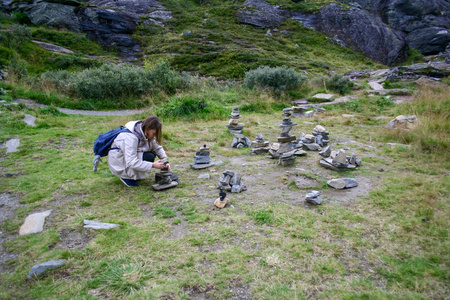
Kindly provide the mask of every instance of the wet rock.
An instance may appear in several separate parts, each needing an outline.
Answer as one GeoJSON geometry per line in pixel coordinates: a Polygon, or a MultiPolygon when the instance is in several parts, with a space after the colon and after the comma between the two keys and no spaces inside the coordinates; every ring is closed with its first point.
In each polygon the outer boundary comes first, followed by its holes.
{"type": "Polygon", "coordinates": [[[53,260],[38,264],[33,266],[29,272],[27,276],[27,280],[29,280],[33,278],[35,278],[43,274],[48,270],[50,269],[54,269],[63,265],[68,261],[64,259],[59,259],[61,260],[53,260]]]}

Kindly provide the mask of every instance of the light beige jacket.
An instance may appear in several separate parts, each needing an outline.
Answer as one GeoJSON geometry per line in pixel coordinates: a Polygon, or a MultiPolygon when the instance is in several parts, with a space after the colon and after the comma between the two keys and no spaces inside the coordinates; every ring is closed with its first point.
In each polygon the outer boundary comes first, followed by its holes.
{"type": "Polygon", "coordinates": [[[110,171],[115,175],[126,179],[141,180],[146,178],[146,174],[150,172],[152,168],[153,162],[143,161],[143,152],[152,152],[161,159],[167,157],[165,152],[162,146],[158,144],[155,138],[148,140],[142,130],[142,121],[130,121],[124,126],[132,132],[132,133],[123,132],[118,135],[114,141],[108,154],[108,163],[110,171]]]}

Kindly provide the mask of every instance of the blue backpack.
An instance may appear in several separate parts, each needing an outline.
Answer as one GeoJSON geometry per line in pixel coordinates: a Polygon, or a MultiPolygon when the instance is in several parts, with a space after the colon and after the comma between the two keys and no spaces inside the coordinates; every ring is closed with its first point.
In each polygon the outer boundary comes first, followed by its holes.
{"type": "Polygon", "coordinates": [[[128,129],[121,126],[120,128],[116,128],[109,131],[103,134],[100,134],[96,139],[94,143],[93,152],[94,150],[95,157],[93,161],[94,167],[94,171],[97,171],[97,167],[99,162],[101,161],[101,157],[107,156],[109,151],[112,149],[111,146],[113,142],[118,135],[123,132],[127,132],[130,133],[132,132],[128,129]]]}

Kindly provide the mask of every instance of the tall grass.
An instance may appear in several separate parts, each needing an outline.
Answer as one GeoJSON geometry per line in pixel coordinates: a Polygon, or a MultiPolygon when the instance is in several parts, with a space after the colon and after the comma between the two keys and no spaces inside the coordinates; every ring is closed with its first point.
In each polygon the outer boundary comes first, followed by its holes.
{"type": "Polygon", "coordinates": [[[389,131],[385,134],[391,138],[406,143],[411,144],[419,151],[439,155],[448,158],[450,151],[450,86],[443,83],[435,86],[425,86],[420,88],[414,97],[413,102],[401,104],[395,108],[396,115],[416,115],[422,124],[411,131],[389,131]]]}

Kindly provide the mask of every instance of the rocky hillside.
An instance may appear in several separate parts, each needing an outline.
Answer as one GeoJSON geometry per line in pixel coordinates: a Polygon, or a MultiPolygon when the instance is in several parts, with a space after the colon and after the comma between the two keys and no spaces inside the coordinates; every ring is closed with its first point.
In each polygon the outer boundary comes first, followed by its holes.
{"type": "MultiPolygon", "coordinates": [[[[289,38],[296,29],[295,24],[318,31],[326,35],[329,42],[361,52],[373,61],[387,65],[397,65],[406,59],[409,47],[419,50],[424,56],[445,52],[450,40],[449,25],[450,21],[448,13],[450,6],[449,2],[444,0],[382,0],[372,1],[362,0],[333,2],[329,1],[273,1],[255,0],[217,2],[212,0],[191,1],[121,0],[116,1],[100,0],[79,1],[75,0],[46,0],[22,1],[3,1],[2,11],[24,14],[31,24],[56,28],[62,28],[75,32],[86,33],[89,38],[109,47],[117,47],[125,58],[132,60],[149,55],[165,53],[179,54],[181,48],[194,49],[202,54],[208,53],[210,61],[225,59],[216,54],[224,50],[217,47],[221,44],[245,43],[228,34],[223,36],[219,32],[226,22],[233,22],[251,34],[252,28],[264,29],[264,35],[280,34],[289,38]],[[188,42],[182,45],[172,45],[173,39],[181,37],[188,42]]],[[[232,57],[227,59],[238,59],[248,63],[252,58],[232,57]]],[[[185,69],[191,68],[197,62],[189,60],[185,69]]],[[[298,57],[297,52],[288,59],[298,57]]],[[[293,41],[294,46],[300,46],[293,41]]]]}

